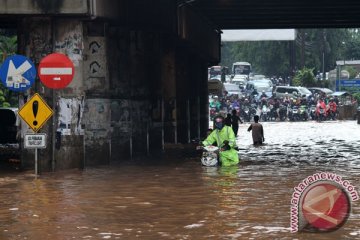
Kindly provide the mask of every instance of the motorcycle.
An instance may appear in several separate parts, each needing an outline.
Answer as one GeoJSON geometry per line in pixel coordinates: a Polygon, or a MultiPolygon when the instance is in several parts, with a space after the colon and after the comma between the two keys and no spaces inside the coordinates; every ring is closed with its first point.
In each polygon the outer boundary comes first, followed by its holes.
{"type": "Polygon", "coordinates": [[[248,108],[247,106],[242,109],[242,114],[241,114],[243,119],[245,120],[243,121],[250,122],[251,118],[250,115],[250,111],[249,106],[248,108]]]}
{"type": "Polygon", "coordinates": [[[319,121],[325,121],[326,119],[326,110],[324,108],[320,107],[319,110],[318,122],[319,121]]]}
{"type": "Polygon", "coordinates": [[[330,106],[327,114],[330,121],[331,120],[336,120],[337,116],[337,110],[336,110],[332,107],[330,106]]]}
{"type": "Polygon", "coordinates": [[[280,120],[281,121],[285,121],[287,116],[287,106],[283,105],[281,105],[279,110],[280,120]]]}
{"type": "Polygon", "coordinates": [[[217,114],[216,108],[212,108],[214,107],[210,108],[210,119],[213,119],[217,114]]]}
{"type": "Polygon", "coordinates": [[[204,166],[209,167],[214,167],[218,165],[219,163],[219,148],[215,146],[209,145],[211,146],[201,147],[201,149],[203,149],[201,160],[201,164],[204,166]]]}
{"type": "Polygon", "coordinates": [[[253,116],[257,115],[257,106],[258,108],[257,104],[252,104],[250,108],[249,115],[249,117],[251,120],[253,116]]]}
{"type": "Polygon", "coordinates": [[[299,110],[298,106],[294,106],[290,109],[289,116],[290,121],[299,121],[300,117],[299,114],[299,110]]]}
{"type": "Polygon", "coordinates": [[[316,106],[315,105],[311,105],[309,110],[309,114],[312,120],[316,120],[316,106]]]}
{"type": "Polygon", "coordinates": [[[278,117],[277,109],[272,105],[271,104],[269,108],[270,108],[268,115],[268,119],[272,121],[275,121],[278,117]]]}
{"type": "Polygon", "coordinates": [[[305,105],[301,105],[298,111],[300,120],[307,121],[308,119],[307,107],[305,105]]]}
{"type": "Polygon", "coordinates": [[[261,120],[265,122],[268,121],[268,114],[269,110],[266,105],[263,105],[261,110],[261,114],[260,118],[263,119],[261,120]]]}

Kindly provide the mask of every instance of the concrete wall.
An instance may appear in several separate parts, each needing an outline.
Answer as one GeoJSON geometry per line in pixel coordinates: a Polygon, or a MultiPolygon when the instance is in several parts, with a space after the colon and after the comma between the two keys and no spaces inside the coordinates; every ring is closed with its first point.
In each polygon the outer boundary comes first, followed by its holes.
{"type": "Polygon", "coordinates": [[[357,106],[355,105],[340,105],[342,106],[338,106],[338,107],[339,117],[338,115],[339,120],[355,120],[357,115],[357,106]]]}
{"type": "MultiPolygon", "coordinates": [[[[48,134],[48,147],[40,152],[41,171],[45,171],[72,168],[80,168],[145,156],[149,154],[154,156],[164,151],[166,143],[185,143],[194,138],[204,135],[208,126],[207,105],[207,69],[210,55],[216,58],[212,51],[206,52],[208,48],[197,49],[190,39],[179,38],[177,29],[176,4],[163,0],[157,6],[144,0],[130,1],[121,1],[122,6],[134,14],[138,8],[148,10],[138,18],[133,14],[124,15],[120,10],[120,18],[126,19],[126,23],[99,19],[87,20],[74,18],[24,17],[19,32],[20,52],[28,56],[37,64],[45,56],[53,52],[65,53],[75,64],[75,77],[69,86],[60,90],[52,90],[45,87],[38,80],[32,89],[24,95],[29,96],[35,92],[40,93],[56,113],[41,131],[48,134]]],[[[32,152],[24,150],[22,156],[23,166],[32,166],[33,162],[32,152]]]]}
{"type": "Polygon", "coordinates": [[[115,19],[119,17],[118,11],[123,5],[124,0],[57,0],[0,0],[0,14],[13,15],[17,15],[22,14],[27,15],[40,14],[47,15],[51,14],[62,15],[69,15],[86,16],[93,19],[97,17],[112,19],[115,19]]]}
{"type": "Polygon", "coordinates": [[[88,14],[90,11],[89,0],[53,0],[49,1],[39,0],[0,0],[0,14],[29,14],[52,13],[75,14],[88,14]]]}

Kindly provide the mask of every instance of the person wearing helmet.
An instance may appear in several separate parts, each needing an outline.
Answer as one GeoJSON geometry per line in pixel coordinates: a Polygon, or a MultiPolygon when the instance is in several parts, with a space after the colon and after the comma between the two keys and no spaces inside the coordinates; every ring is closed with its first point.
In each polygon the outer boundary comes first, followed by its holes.
{"type": "Polygon", "coordinates": [[[262,95],[261,93],[260,99],[265,98],[266,100],[267,96],[264,90],[262,90],[262,95]]]}
{"type": "Polygon", "coordinates": [[[211,145],[216,142],[220,149],[221,149],[219,153],[220,162],[222,166],[230,166],[238,164],[239,162],[238,152],[234,149],[238,147],[236,147],[236,139],[233,131],[231,127],[225,125],[224,119],[220,114],[214,118],[214,129],[206,139],[201,143],[205,146],[211,145]]]}

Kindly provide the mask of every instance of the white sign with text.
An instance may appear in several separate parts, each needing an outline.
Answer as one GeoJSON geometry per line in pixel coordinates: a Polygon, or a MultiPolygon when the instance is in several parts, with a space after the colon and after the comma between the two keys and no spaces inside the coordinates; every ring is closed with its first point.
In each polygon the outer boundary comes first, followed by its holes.
{"type": "Polygon", "coordinates": [[[24,147],[27,148],[46,148],[46,134],[26,134],[24,140],[24,147]]]}

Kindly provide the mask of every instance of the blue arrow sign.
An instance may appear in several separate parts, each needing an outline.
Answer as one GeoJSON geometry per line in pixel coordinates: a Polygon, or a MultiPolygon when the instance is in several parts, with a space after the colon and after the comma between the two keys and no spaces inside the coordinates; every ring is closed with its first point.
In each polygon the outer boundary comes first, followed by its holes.
{"type": "Polygon", "coordinates": [[[31,87],[35,80],[36,76],[36,69],[34,65],[27,57],[20,55],[14,55],[7,58],[6,59],[0,68],[0,76],[1,80],[5,87],[6,87],[13,91],[20,92],[24,91],[31,87]]]}

